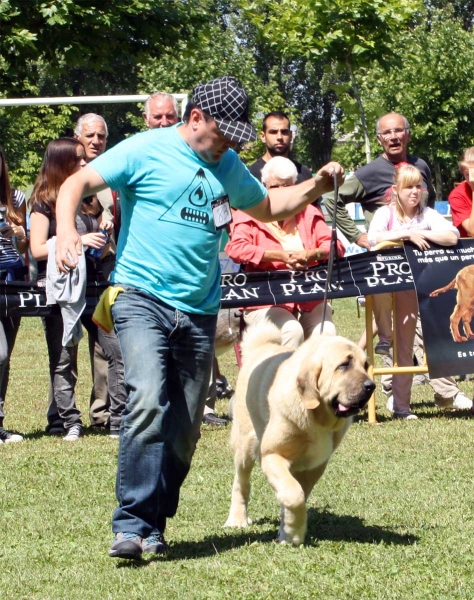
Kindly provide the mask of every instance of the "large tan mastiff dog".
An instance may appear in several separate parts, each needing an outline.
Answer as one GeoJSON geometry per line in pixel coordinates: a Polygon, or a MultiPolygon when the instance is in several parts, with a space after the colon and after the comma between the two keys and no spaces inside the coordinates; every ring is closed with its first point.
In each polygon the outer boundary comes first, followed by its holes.
{"type": "Polygon", "coordinates": [[[368,376],[366,355],[356,344],[342,337],[323,335],[310,338],[294,352],[282,346],[280,332],[273,324],[269,322],[248,328],[242,344],[243,364],[237,381],[231,444],[235,454],[235,473],[230,511],[225,525],[229,527],[246,527],[251,521],[248,516],[247,509],[250,491],[250,475],[255,462],[260,456],[261,466],[281,505],[281,522],[278,541],[298,545],[304,542],[307,526],[306,501],[312,489],[323,473],[332,454],[340,443],[352,421],[352,416],[365,406],[375,388],[375,384],[368,376]]]}

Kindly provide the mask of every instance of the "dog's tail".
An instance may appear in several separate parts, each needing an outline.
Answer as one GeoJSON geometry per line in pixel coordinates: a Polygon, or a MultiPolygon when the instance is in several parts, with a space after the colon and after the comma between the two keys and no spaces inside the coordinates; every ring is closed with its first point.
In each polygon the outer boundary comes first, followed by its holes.
{"type": "Polygon", "coordinates": [[[456,278],[454,278],[449,284],[443,287],[433,291],[428,295],[431,297],[435,297],[439,295],[440,294],[455,288],[456,286],[456,278]]]}
{"type": "Polygon", "coordinates": [[[281,345],[281,332],[279,328],[268,320],[266,319],[262,322],[254,324],[247,327],[244,333],[241,345],[242,354],[244,359],[247,355],[265,344],[270,343],[281,345]]]}

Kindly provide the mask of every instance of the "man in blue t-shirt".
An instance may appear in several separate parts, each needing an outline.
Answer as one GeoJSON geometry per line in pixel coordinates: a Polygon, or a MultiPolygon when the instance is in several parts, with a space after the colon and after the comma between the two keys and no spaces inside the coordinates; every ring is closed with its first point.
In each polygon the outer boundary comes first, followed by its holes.
{"type": "Polygon", "coordinates": [[[252,176],[234,151],[240,143],[256,139],[256,134],[248,119],[248,96],[237,81],[229,76],[196,87],[183,117],[184,123],[140,133],[120,143],[67,180],[61,188],[57,202],[57,266],[62,273],[76,267],[78,255],[82,250],[74,218],[82,196],[93,194],[105,187],[119,190],[122,204],[122,224],[117,251],[117,260],[112,281],[125,290],[117,296],[112,312],[124,359],[125,377],[129,393],[121,425],[116,492],[119,505],[114,513],[112,527],[116,535],[108,555],[123,558],[139,558],[143,552],[163,553],[168,549],[163,536],[167,519],[176,513],[180,488],[188,472],[199,435],[213,357],[216,318],[220,302],[220,271],[218,254],[221,232],[231,220],[230,206],[244,210],[257,219],[267,222],[291,217],[333,186],[333,173],[343,182],[343,169],[336,163],[330,163],[319,170],[314,178],[292,187],[267,190],[252,176]]]}

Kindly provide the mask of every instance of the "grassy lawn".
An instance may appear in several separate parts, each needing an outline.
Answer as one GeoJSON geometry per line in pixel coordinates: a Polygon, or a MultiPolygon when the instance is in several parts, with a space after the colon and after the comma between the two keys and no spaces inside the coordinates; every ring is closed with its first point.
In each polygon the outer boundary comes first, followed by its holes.
{"type": "MultiPolygon", "coordinates": [[[[465,411],[445,412],[432,406],[432,389],[425,385],[413,388],[412,407],[421,419],[415,422],[391,422],[380,393],[377,400],[379,425],[368,425],[363,417],[354,424],[310,498],[308,545],[296,548],[275,544],[279,510],[275,496],[257,468],[254,473],[250,513],[255,523],[247,530],[224,530],[233,475],[232,456],[228,445],[229,429],[204,428],[190,475],[182,490],[180,509],[165,533],[172,549],[167,557],[148,558],[139,563],[110,559],[107,555],[112,538],[109,521],[115,505],[114,490],[117,441],[88,431],[85,438],[74,445],[44,435],[47,388],[47,363],[46,348],[40,319],[24,318],[12,360],[12,374],[6,406],[6,426],[27,435],[25,443],[0,446],[0,599],[84,600],[157,598],[162,599],[388,599],[473,599],[474,548],[473,483],[471,460],[474,422],[465,411]]],[[[357,341],[363,327],[363,319],[357,319],[355,299],[335,300],[335,320],[339,333],[357,341]]],[[[78,395],[81,408],[86,415],[91,384],[86,345],[82,343],[78,395]]],[[[221,368],[233,383],[236,375],[235,358],[229,353],[221,361],[221,368]]],[[[471,382],[459,384],[466,395],[473,395],[471,382]]],[[[224,414],[227,403],[221,402],[218,409],[224,414]]]]}

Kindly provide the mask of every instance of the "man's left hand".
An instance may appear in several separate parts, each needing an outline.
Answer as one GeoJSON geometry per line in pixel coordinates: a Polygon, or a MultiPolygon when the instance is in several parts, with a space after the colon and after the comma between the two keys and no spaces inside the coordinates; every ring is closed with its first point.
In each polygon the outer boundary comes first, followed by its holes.
{"type": "Polygon", "coordinates": [[[355,242],[357,245],[370,251],[370,244],[368,240],[368,236],[366,232],[364,232],[355,242]]]}

